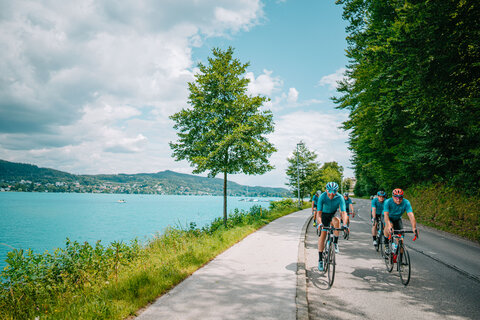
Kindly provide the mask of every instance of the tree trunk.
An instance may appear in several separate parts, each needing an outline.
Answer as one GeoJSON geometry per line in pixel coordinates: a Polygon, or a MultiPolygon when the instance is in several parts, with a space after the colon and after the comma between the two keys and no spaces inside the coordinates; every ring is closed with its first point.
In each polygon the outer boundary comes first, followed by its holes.
{"type": "Polygon", "coordinates": [[[227,225],[227,173],[225,170],[224,175],[224,196],[223,213],[223,217],[225,228],[227,225]]]}

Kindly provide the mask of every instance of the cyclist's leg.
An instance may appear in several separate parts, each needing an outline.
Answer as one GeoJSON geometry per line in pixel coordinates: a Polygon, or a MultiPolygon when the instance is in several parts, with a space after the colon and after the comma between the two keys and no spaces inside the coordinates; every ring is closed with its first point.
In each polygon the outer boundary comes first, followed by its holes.
{"type": "MultiPolygon", "coordinates": [[[[333,214],[323,213],[323,211],[320,218],[323,226],[324,228],[329,227],[333,217],[333,214]]],[[[318,246],[319,252],[323,252],[324,248],[326,235],[326,231],[321,231],[321,233],[318,242],[318,246]]]]}

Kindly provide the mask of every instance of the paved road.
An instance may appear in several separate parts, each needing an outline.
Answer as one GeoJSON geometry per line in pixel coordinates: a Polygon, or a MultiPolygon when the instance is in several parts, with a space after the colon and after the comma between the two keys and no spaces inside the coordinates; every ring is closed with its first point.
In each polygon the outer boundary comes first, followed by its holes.
{"type": "Polygon", "coordinates": [[[318,258],[317,237],[312,225],[308,226],[305,242],[306,252],[307,287],[308,309],[310,319],[384,319],[387,315],[394,318],[425,319],[437,318],[444,319],[480,319],[480,281],[473,279],[480,273],[480,246],[447,235],[422,228],[418,242],[412,243],[411,236],[407,236],[407,245],[411,248],[410,253],[412,264],[412,277],[408,286],[404,287],[395,271],[388,273],[379,254],[373,249],[369,213],[370,201],[354,199],[354,207],[359,216],[351,222],[351,236],[349,241],[340,240],[340,252],[337,256],[337,267],[335,281],[332,288],[328,288],[325,275],[317,270],[318,258]],[[460,272],[452,268],[453,264],[465,273],[460,272]],[[470,273],[474,278],[465,275],[470,273]]]}
{"type": "Polygon", "coordinates": [[[160,298],[140,315],[137,319],[243,319],[287,319],[292,320],[296,318],[297,265],[299,244],[304,236],[302,230],[312,211],[307,209],[289,215],[276,220],[249,236],[226,251],[160,298]]]}

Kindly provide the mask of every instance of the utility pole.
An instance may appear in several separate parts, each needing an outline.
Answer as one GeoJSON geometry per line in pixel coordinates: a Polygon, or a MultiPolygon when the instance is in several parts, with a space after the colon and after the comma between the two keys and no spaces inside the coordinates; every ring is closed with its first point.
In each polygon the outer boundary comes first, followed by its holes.
{"type": "Polygon", "coordinates": [[[297,155],[297,184],[298,202],[298,206],[299,210],[301,208],[300,195],[300,189],[299,172],[299,145],[303,145],[303,143],[301,141],[299,144],[298,142],[296,147],[297,155]]]}

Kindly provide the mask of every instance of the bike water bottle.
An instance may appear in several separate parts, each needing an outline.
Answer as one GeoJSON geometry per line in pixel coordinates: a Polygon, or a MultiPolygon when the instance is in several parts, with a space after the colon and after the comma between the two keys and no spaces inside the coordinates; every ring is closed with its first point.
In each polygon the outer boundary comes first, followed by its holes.
{"type": "Polygon", "coordinates": [[[396,252],[397,246],[398,245],[394,242],[392,242],[392,252],[396,252]]]}

